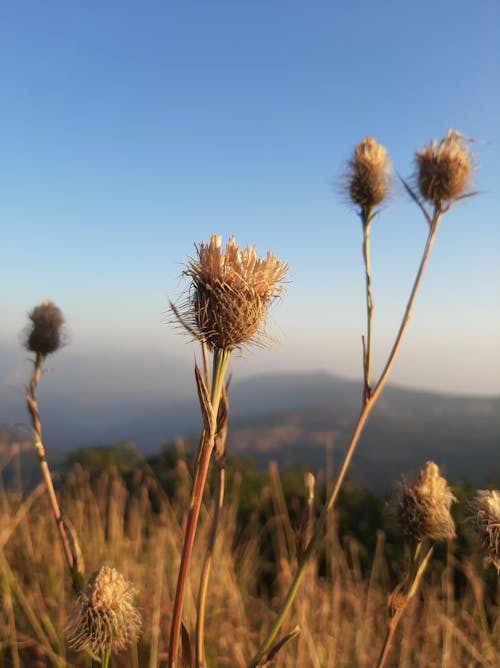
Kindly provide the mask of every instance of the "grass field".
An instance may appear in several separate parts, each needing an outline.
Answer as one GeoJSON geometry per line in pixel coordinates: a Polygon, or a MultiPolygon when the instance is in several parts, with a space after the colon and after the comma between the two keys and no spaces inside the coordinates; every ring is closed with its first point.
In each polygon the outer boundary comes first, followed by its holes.
{"type": "MultiPolygon", "coordinates": [[[[77,465],[60,488],[61,505],[79,535],[88,575],[105,563],[116,568],[135,585],[143,626],[138,645],[138,658],[129,652],[113,657],[113,666],[165,666],[171,609],[183,536],[185,510],[192,480],[184,459],[178,459],[175,497],[169,497],[151,472],[139,471],[128,481],[112,470],[93,476],[77,465]]],[[[89,656],[65,648],[64,629],[74,602],[66,565],[43,486],[39,486],[27,495],[17,486],[7,491],[2,489],[0,500],[0,666],[91,666],[89,656]]],[[[338,535],[334,520],[328,526],[326,544],[319,557],[310,564],[283,635],[298,626],[300,631],[277,655],[274,666],[325,668],[375,665],[387,625],[387,599],[399,567],[386,557],[384,532],[375,528],[376,548],[368,568],[360,563],[361,544],[338,535]]],[[[250,516],[245,526],[238,526],[237,513],[241,477],[230,480],[231,493],[220,524],[207,605],[206,644],[208,666],[230,666],[244,668],[263,637],[290,582],[296,562],[297,531],[282,503],[282,491],[276,475],[261,492],[272,500],[275,511],[265,525],[250,516]]],[[[411,601],[398,629],[388,661],[389,666],[495,667],[499,664],[500,591],[486,585],[478,555],[454,556],[453,540],[448,545],[447,563],[435,560],[426,573],[418,595],[411,601]]],[[[197,538],[183,616],[188,631],[192,633],[195,622],[195,596],[207,539],[211,499],[206,497],[197,538]]]]}

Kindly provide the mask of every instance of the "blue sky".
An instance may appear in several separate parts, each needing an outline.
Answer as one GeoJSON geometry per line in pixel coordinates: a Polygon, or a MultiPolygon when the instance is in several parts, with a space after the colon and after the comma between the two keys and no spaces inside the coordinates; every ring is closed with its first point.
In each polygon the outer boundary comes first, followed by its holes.
{"type": "MultiPolygon", "coordinates": [[[[500,392],[499,218],[500,70],[500,6],[496,0],[399,2],[189,2],[121,2],[20,2],[3,4],[0,25],[0,155],[1,303],[0,342],[11,359],[28,311],[45,297],[54,300],[66,314],[71,344],[61,353],[61,365],[68,356],[131,355],[175,360],[175,369],[191,373],[193,350],[167,322],[167,302],[182,292],[181,265],[194,251],[194,243],[218,233],[288,260],[291,272],[287,297],[272,313],[271,332],[280,342],[268,351],[258,351],[235,363],[235,372],[242,375],[277,369],[321,369],[353,377],[360,376],[364,305],[360,223],[334,186],[355,144],[368,133],[386,146],[397,172],[410,176],[414,151],[450,127],[490,143],[474,145],[478,166],[474,184],[481,194],[455,207],[444,219],[393,381],[427,389],[484,394],[500,392]]],[[[372,232],[376,365],[379,369],[394,335],[425,242],[426,226],[416,207],[400,192],[374,223],[372,232]]]]}

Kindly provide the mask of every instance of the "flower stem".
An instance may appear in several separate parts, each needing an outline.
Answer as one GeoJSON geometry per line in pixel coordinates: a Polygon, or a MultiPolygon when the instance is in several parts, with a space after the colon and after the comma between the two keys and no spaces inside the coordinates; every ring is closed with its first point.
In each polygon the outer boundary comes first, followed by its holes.
{"type": "Polygon", "coordinates": [[[110,664],[110,652],[109,648],[103,651],[101,657],[101,668],[109,668],[110,664]]]}
{"type": "Polygon", "coordinates": [[[410,295],[401,324],[384,368],[377,383],[370,394],[365,400],[357,421],[347,450],[332,491],[321,512],[310,540],[304,551],[299,565],[286,596],[270,629],[268,634],[255,655],[248,664],[248,668],[255,668],[270,648],[285,619],[291,607],[306,569],[308,561],[322,537],[328,515],[336,500],[360,437],[369,416],[384,387],[397,355],[410,319],[414,303],[431,250],[441,214],[441,210],[436,210],[432,221],[420,264],[410,295]]]}
{"type": "Polygon", "coordinates": [[[83,574],[80,570],[81,564],[77,563],[66,531],[66,527],[61,513],[50,472],[42,439],[42,428],[37,399],[37,389],[42,373],[44,357],[41,353],[37,353],[33,373],[26,396],[27,407],[31,417],[33,440],[42,475],[48,495],[54,518],[68,566],[70,570],[75,591],[79,590],[83,581],[83,574]]]}
{"type": "Polygon", "coordinates": [[[401,607],[390,617],[387,628],[383,646],[376,665],[376,668],[382,668],[384,665],[387,658],[394,634],[396,629],[403,614],[405,607],[401,607]]]}
{"type": "Polygon", "coordinates": [[[216,538],[220,515],[223,505],[225,481],[225,470],[223,462],[218,462],[217,471],[217,487],[215,497],[215,508],[209,535],[208,544],[201,577],[198,595],[196,635],[195,654],[195,668],[203,668],[204,664],[204,638],[206,603],[206,598],[216,538]]]}
{"type": "Polygon", "coordinates": [[[185,533],[172,616],[170,632],[170,642],[168,662],[168,668],[174,668],[177,664],[177,660],[181,623],[183,601],[188,572],[201,505],[206,480],[211,456],[214,447],[217,415],[226,372],[230,357],[230,351],[223,349],[215,349],[213,355],[212,383],[210,400],[213,414],[212,427],[210,431],[203,429],[200,438],[199,457],[197,463],[185,533]]]}
{"type": "Polygon", "coordinates": [[[363,256],[365,267],[366,295],[367,317],[367,330],[366,343],[364,340],[363,351],[364,387],[363,399],[365,404],[371,395],[371,369],[372,345],[373,299],[371,285],[370,241],[370,224],[373,217],[371,210],[362,209],[361,217],[363,228],[363,256]]]}
{"type": "Polygon", "coordinates": [[[411,559],[408,572],[405,579],[394,591],[390,599],[390,604],[392,599],[392,607],[384,641],[377,663],[375,668],[383,668],[389,652],[394,634],[408,604],[415,594],[433,551],[432,545],[427,550],[424,557],[420,557],[424,549],[422,541],[418,541],[411,559]]]}

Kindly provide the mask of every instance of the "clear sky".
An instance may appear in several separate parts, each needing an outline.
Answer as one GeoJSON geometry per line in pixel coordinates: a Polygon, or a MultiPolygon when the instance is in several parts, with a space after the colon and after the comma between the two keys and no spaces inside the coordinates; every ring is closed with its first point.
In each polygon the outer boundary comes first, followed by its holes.
{"type": "MultiPolygon", "coordinates": [[[[500,5],[497,0],[426,0],[412,2],[257,0],[253,2],[129,1],[42,2],[3,2],[0,20],[0,305],[0,343],[7,351],[17,344],[29,309],[49,297],[65,312],[71,342],[63,356],[123,355],[171,359],[191,374],[192,348],[167,322],[167,302],[182,292],[181,266],[194,251],[194,244],[218,232],[225,239],[233,233],[241,245],[255,244],[261,254],[269,248],[290,264],[288,295],[273,312],[271,330],[279,341],[271,350],[251,353],[234,367],[242,375],[277,369],[321,369],[357,378],[361,373],[361,336],[364,326],[364,282],[359,219],[342,201],[335,184],[356,143],[370,134],[386,147],[398,173],[410,176],[414,151],[451,128],[490,143],[473,145],[479,166],[474,183],[481,194],[456,206],[444,218],[393,381],[427,389],[486,394],[500,392],[500,271],[498,262],[500,194],[500,5]]],[[[425,242],[426,226],[417,208],[400,192],[372,226],[376,364],[379,368],[396,329],[425,242]]],[[[164,382],[176,383],[175,373],[164,382]]]]}

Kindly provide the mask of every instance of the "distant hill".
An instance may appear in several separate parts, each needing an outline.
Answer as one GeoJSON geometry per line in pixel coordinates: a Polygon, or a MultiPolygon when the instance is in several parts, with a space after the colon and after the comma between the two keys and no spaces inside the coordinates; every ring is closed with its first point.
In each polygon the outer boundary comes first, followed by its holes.
{"type": "MultiPolygon", "coordinates": [[[[489,474],[500,474],[500,397],[473,397],[446,395],[405,389],[389,385],[384,391],[368,423],[353,462],[352,475],[376,487],[386,486],[403,472],[418,467],[429,458],[435,459],[450,477],[465,477],[481,485],[489,474]]],[[[350,437],[355,420],[360,409],[361,384],[322,372],[261,375],[234,383],[230,390],[230,426],[228,440],[229,452],[247,455],[263,466],[271,459],[277,459],[282,466],[299,463],[312,470],[337,465],[350,437]]],[[[123,440],[134,440],[145,453],[155,451],[160,444],[177,437],[197,434],[200,426],[199,413],[194,395],[190,400],[145,396],[101,397],[91,404],[79,404],[77,394],[64,397],[45,393],[40,397],[45,441],[49,449],[70,450],[83,445],[108,444],[123,440]]]]}
{"type": "MultiPolygon", "coordinates": [[[[352,464],[352,475],[373,487],[385,487],[404,472],[418,467],[430,458],[440,464],[450,478],[465,478],[476,484],[483,484],[489,475],[500,476],[500,397],[464,397],[411,390],[388,385],[382,394],[362,437],[352,464]]],[[[300,463],[313,470],[331,465],[337,466],[351,436],[354,424],[360,409],[361,384],[326,374],[283,374],[285,375],[254,378],[235,386],[231,394],[231,401],[235,408],[228,439],[230,452],[249,454],[260,463],[276,458],[282,466],[300,463]],[[242,416],[243,405],[247,414],[242,416]]]]}

